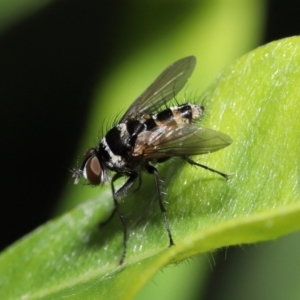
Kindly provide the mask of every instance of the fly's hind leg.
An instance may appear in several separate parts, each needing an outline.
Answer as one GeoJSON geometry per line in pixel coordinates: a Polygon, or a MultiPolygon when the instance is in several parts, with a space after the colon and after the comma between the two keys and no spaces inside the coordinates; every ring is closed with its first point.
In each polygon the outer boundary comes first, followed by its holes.
{"type": "Polygon", "coordinates": [[[190,165],[194,165],[205,169],[218,174],[223,177],[227,180],[229,178],[229,174],[224,173],[217,170],[213,169],[209,167],[198,163],[194,161],[188,157],[183,157],[181,158],[190,164],[190,165]]]}

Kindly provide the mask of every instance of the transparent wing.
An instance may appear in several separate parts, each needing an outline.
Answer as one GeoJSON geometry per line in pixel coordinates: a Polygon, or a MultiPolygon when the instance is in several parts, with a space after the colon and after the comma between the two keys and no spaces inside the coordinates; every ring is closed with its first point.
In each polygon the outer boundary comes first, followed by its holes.
{"type": "Polygon", "coordinates": [[[209,129],[201,127],[195,124],[185,124],[183,125],[158,127],[153,131],[147,131],[143,132],[138,135],[133,154],[136,158],[155,159],[174,156],[184,156],[204,154],[216,151],[228,146],[232,143],[232,139],[227,135],[223,133],[209,129]]]}
{"type": "Polygon", "coordinates": [[[121,119],[120,123],[124,122],[124,120],[132,118],[136,118],[145,114],[150,114],[154,112],[164,104],[168,102],[172,98],[183,88],[194,69],[196,64],[196,59],[193,55],[179,60],[174,63],[164,70],[152,84],[134,101],[121,119]]]}

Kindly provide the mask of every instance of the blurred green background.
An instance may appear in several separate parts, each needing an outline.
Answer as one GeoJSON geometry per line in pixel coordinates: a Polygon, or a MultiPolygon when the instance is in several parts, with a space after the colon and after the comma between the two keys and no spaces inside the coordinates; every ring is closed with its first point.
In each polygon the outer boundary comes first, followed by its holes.
{"type": "MultiPolygon", "coordinates": [[[[1,245],[2,249],[47,220],[55,213],[62,213],[87,198],[91,198],[98,193],[99,189],[74,188],[69,172],[83,152],[95,143],[116,115],[126,108],[153,80],[163,69],[176,60],[187,55],[195,55],[198,60],[196,69],[188,85],[188,92],[200,96],[222,69],[246,52],[272,40],[297,34],[300,30],[299,5],[297,1],[270,1],[248,0],[177,1],[146,1],[140,3],[129,1],[117,1],[113,3],[102,1],[9,1],[1,0],[0,5],[0,68],[1,130],[2,144],[1,163],[2,167],[1,188],[4,192],[0,203],[1,245]],[[65,198],[74,200],[66,203],[65,198]]],[[[225,249],[164,269],[138,294],[137,299],[201,299],[300,299],[298,263],[300,259],[298,252],[299,234],[294,234],[275,242],[225,249]]]]}

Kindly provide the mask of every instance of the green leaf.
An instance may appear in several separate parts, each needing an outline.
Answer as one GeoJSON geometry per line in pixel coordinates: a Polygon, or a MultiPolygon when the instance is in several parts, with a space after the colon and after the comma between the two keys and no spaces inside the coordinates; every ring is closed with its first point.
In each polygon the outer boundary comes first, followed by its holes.
{"type": "Polygon", "coordinates": [[[66,297],[72,299],[93,299],[97,298],[114,299],[131,299],[145,282],[164,266],[181,261],[186,258],[225,246],[270,240],[300,229],[299,179],[300,141],[298,126],[300,114],[298,107],[300,91],[300,38],[295,37],[274,42],[249,53],[227,68],[203,95],[202,101],[207,109],[207,115],[203,122],[204,126],[229,134],[235,142],[224,150],[194,159],[219,170],[232,173],[228,182],[213,173],[187,165],[175,160],[160,169],[160,175],[164,182],[166,206],[171,228],[176,245],[168,249],[168,240],[156,200],[153,180],[149,174],[144,176],[142,189],[123,198],[122,208],[129,221],[129,236],[127,256],[123,266],[117,266],[122,252],[122,230],[117,216],[105,227],[99,228],[98,224],[107,218],[113,206],[109,188],[104,188],[100,197],[86,202],[64,215],[44,225],[2,253],[0,260],[0,299],[56,299],[66,297]]]}

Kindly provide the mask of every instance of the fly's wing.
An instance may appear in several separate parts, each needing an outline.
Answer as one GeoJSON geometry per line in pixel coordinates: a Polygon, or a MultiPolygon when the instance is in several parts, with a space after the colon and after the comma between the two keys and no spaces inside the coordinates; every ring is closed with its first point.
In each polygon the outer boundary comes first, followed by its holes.
{"type": "Polygon", "coordinates": [[[223,133],[209,129],[201,127],[195,124],[184,124],[184,125],[156,127],[154,131],[146,131],[139,134],[136,141],[133,154],[136,158],[155,159],[177,156],[184,156],[204,154],[216,151],[228,146],[232,143],[232,139],[227,135],[223,133]]]}
{"type": "Polygon", "coordinates": [[[172,98],[183,88],[194,69],[196,64],[196,59],[193,55],[179,60],[174,63],[164,70],[154,82],[134,101],[121,119],[120,123],[124,122],[127,119],[136,118],[145,114],[150,114],[154,112],[164,104],[168,102],[172,98]]]}

